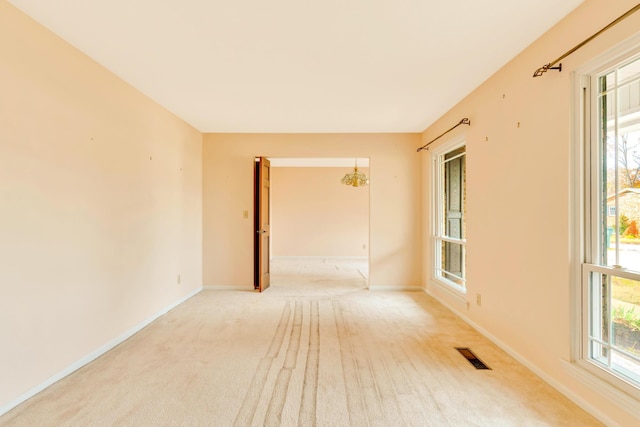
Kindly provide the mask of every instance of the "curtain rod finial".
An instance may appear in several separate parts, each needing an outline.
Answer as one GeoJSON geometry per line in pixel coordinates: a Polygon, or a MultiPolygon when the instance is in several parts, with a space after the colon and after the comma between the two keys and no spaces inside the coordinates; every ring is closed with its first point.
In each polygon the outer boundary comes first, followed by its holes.
{"type": "Polygon", "coordinates": [[[539,77],[541,76],[549,70],[558,70],[560,73],[562,70],[562,63],[560,63],[556,66],[552,66],[552,64],[548,63],[539,68],[534,72],[533,77],[539,77]]]}

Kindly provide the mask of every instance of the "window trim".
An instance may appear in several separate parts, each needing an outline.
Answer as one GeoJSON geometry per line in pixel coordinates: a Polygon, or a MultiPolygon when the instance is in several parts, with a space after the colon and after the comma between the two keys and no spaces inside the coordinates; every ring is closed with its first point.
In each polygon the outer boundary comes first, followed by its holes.
{"type": "MultiPolygon", "coordinates": [[[[453,238],[438,234],[441,217],[441,211],[440,207],[444,196],[442,189],[441,174],[441,166],[440,157],[452,151],[465,147],[465,153],[447,160],[450,161],[465,155],[465,166],[467,157],[466,142],[466,138],[462,136],[450,140],[439,146],[432,151],[431,158],[432,171],[431,200],[430,208],[431,218],[430,243],[432,252],[431,258],[432,264],[430,274],[432,282],[441,289],[453,296],[465,302],[467,290],[466,283],[466,271],[463,279],[464,285],[460,285],[439,275],[440,268],[441,254],[437,246],[443,242],[447,242],[461,244],[463,248],[463,261],[466,266],[466,253],[467,241],[466,236],[462,239],[453,238]]],[[[465,179],[465,193],[466,191],[466,177],[465,179]]],[[[466,175],[466,165],[465,167],[465,177],[466,175]]]]}
{"type": "Polygon", "coordinates": [[[592,192],[589,187],[593,184],[593,177],[587,177],[588,169],[597,170],[597,159],[592,157],[592,150],[590,136],[595,113],[592,108],[591,76],[601,74],[627,59],[640,53],[640,32],[608,51],[579,67],[573,74],[572,95],[572,128],[571,165],[570,206],[569,211],[571,228],[569,229],[571,242],[570,302],[571,334],[570,359],[566,366],[567,372],[594,391],[615,402],[628,402],[627,411],[635,416],[640,418],[640,388],[629,383],[624,379],[590,361],[587,353],[585,354],[588,326],[588,316],[583,314],[588,310],[588,300],[583,293],[583,264],[590,263],[596,241],[591,241],[589,225],[593,223],[594,205],[590,199],[592,192]]]}

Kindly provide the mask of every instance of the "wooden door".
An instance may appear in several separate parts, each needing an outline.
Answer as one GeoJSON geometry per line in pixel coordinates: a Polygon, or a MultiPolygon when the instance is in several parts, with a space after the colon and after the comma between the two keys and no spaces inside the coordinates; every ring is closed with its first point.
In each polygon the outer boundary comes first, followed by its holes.
{"type": "Polygon", "coordinates": [[[254,287],[261,292],[267,289],[270,284],[270,163],[268,159],[260,157],[256,163],[255,193],[256,197],[255,205],[256,219],[255,240],[256,244],[254,268],[256,273],[254,275],[255,281],[254,287]]]}

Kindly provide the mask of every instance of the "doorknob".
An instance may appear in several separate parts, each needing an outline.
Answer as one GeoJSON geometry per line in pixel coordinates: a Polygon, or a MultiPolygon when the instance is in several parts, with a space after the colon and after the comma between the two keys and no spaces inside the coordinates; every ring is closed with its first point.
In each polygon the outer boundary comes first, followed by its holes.
{"type": "Polygon", "coordinates": [[[260,234],[262,234],[266,233],[266,230],[257,230],[256,232],[260,234]]]}

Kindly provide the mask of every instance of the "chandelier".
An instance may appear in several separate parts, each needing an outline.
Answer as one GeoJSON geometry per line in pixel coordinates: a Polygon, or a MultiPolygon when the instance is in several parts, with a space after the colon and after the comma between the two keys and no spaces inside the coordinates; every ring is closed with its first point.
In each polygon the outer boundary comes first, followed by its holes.
{"type": "Polygon", "coordinates": [[[345,185],[356,187],[360,187],[365,186],[369,184],[369,180],[365,174],[358,171],[357,162],[357,157],[355,160],[355,166],[353,172],[347,174],[341,179],[341,183],[345,185]]]}

